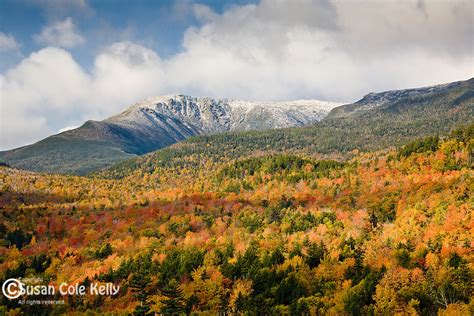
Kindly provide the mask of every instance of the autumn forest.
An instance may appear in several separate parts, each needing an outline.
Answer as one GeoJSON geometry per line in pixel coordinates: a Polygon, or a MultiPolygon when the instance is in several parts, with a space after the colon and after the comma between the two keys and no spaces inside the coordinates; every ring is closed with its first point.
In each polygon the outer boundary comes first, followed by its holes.
{"type": "Polygon", "coordinates": [[[86,177],[35,173],[7,167],[0,168],[0,232],[0,277],[2,281],[13,277],[36,278],[56,287],[63,282],[82,285],[111,283],[120,286],[120,291],[114,296],[74,295],[50,297],[65,303],[50,306],[20,305],[2,296],[0,311],[10,315],[51,313],[56,314],[168,314],[367,315],[470,315],[474,312],[473,285],[473,198],[474,180],[473,165],[474,125],[460,127],[448,134],[418,138],[403,146],[368,152],[351,151],[350,159],[317,159],[309,155],[288,153],[254,154],[236,159],[189,154],[181,159],[186,165],[155,164],[155,168],[143,167],[111,169],[86,177]]]}

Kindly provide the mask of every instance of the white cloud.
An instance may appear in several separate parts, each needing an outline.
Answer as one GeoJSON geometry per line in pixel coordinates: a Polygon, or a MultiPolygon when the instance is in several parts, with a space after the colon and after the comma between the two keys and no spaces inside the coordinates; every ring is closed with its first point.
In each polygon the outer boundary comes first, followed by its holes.
{"type": "Polygon", "coordinates": [[[184,35],[182,52],[163,60],[152,50],[131,42],[119,42],[104,48],[96,57],[91,70],[86,72],[65,49],[49,47],[34,53],[0,78],[0,106],[2,125],[0,148],[11,148],[43,138],[65,126],[79,125],[87,119],[101,119],[118,112],[128,105],[146,97],[177,92],[194,95],[248,99],[292,99],[311,98],[339,101],[355,101],[368,92],[422,86],[465,79],[474,76],[473,64],[472,21],[468,11],[473,7],[471,1],[427,2],[417,6],[418,1],[386,2],[313,1],[305,0],[265,0],[257,5],[234,6],[219,14],[202,5],[195,6],[195,14],[203,25],[188,29],[184,35]]]}
{"type": "Polygon", "coordinates": [[[161,81],[163,77],[161,61],[157,54],[153,51],[139,45],[128,42],[120,42],[107,47],[102,53],[97,56],[94,66],[92,84],[94,94],[91,101],[104,111],[110,114],[123,109],[124,105],[134,103],[139,99],[159,93],[164,90],[161,81]],[[104,105],[108,108],[103,109],[104,105]]]}
{"type": "Polygon", "coordinates": [[[32,54],[17,66],[6,73],[0,80],[0,111],[1,115],[0,148],[5,149],[27,144],[45,137],[59,130],[65,126],[74,126],[82,124],[86,119],[99,119],[116,113],[128,105],[146,96],[153,95],[161,91],[162,86],[159,82],[163,76],[161,72],[161,61],[157,54],[151,50],[129,42],[120,42],[107,47],[96,59],[93,71],[87,74],[73,58],[70,53],[61,48],[49,47],[32,54]]]}
{"type": "Polygon", "coordinates": [[[13,35],[0,32],[0,52],[17,51],[19,50],[19,45],[13,35]]]}
{"type": "Polygon", "coordinates": [[[62,21],[58,21],[50,25],[43,27],[40,33],[33,36],[34,40],[39,43],[42,44],[55,46],[67,48],[71,48],[79,45],[84,43],[84,39],[81,34],[78,33],[71,17],[69,17],[62,21]]]}
{"type": "Polygon", "coordinates": [[[8,148],[26,144],[39,139],[57,130],[54,125],[75,111],[79,113],[87,113],[87,97],[86,93],[91,83],[89,77],[73,59],[71,55],[62,49],[49,47],[32,54],[17,66],[6,73],[2,78],[0,86],[0,107],[1,119],[0,148],[8,148]]]}
{"type": "Polygon", "coordinates": [[[168,80],[173,83],[173,74],[180,74],[176,85],[182,91],[206,95],[245,98],[283,99],[309,97],[342,101],[349,101],[359,98],[366,92],[431,84],[468,78],[473,75],[473,49],[472,1],[427,2],[420,8],[417,1],[387,2],[316,1],[302,0],[263,0],[259,5],[234,6],[222,14],[217,14],[207,7],[201,5],[195,6],[196,16],[203,21],[202,27],[189,29],[184,36],[182,53],[165,61],[168,80]]]}

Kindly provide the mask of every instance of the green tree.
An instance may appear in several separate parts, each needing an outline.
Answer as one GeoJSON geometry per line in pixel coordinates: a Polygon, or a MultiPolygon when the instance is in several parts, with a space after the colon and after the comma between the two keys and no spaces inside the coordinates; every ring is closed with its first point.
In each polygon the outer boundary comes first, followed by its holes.
{"type": "Polygon", "coordinates": [[[173,280],[172,280],[167,287],[161,290],[162,295],[163,295],[167,298],[162,301],[163,306],[159,312],[166,315],[178,315],[182,314],[186,312],[186,303],[184,298],[182,289],[179,288],[179,284],[173,280]]]}
{"type": "Polygon", "coordinates": [[[136,306],[134,313],[136,315],[147,315],[150,310],[150,304],[148,300],[149,296],[149,286],[151,282],[151,279],[147,272],[143,269],[132,275],[130,280],[129,285],[133,292],[135,297],[139,300],[140,304],[136,306]]]}

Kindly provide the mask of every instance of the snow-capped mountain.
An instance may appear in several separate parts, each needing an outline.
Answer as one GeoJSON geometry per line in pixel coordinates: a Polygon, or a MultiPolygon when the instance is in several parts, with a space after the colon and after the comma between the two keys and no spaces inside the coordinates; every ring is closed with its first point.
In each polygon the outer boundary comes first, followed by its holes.
{"type": "Polygon", "coordinates": [[[150,98],[132,105],[121,113],[101,121],[88,121],[78,128],[53,135],[34,144],[0,153],[0,158],[13,166],[38,171],[83,174],[108,166],[118,161],[162,148],[196,135],[205,135],[231,131],[258,130],[301,126],[316,123],[325,117],[331,109],[340,104],[336,103],[308,100],[300,101],[274,102],[240,101],[224,99],[201,98],[181,95],[170,95],[150,98]]]}
{"type": "Polygon", "coordinates": [[[85,174],[127,159],[159,149],[181,141],[191,136],[252,130],[274,129],[307,125],[315,125],[294,133],[274,130],[256,135],[249,133],[227,135],[225,142],[237,141],[241,146],[247,142],[257,144],[251,150],[265,145],[265,150],[269,148],[267,143],[258,141],[263,134],[273,146],[281,146],[282,135],[286,135],[285,146],[297,148],[310,144],[313,149],[322,152],[335,152],[356,149],[375,149],[399,145],[413,138],[432,134],[440,131],[446,133],[458,125],[473,120],[474,78],[467,80],[429,87],[373,93],[369,93],[357,102],[340,106],[336,103],[309,100],[278,102],[241,101],[173,95],[150,98],[132,105],[121,113],[101,121],[88,121],[78,128],[53,135],[34,144],[0,153],[0,161],[15,167],[36,171],[60,173],[85,174]]]}
{"type": "Polygon", "coordinates": [[[192,97],[183,95],[171,95],[151,98],[135,104],[123,112],[104,121],[129,128],[156,128],[165,129],[172,133],[179,132],[183,135],[207,134],[231,131],[256,130],[291,127],[313,124],[319,121],[327,115],[331,109],[339,105],[338,103],[310,100],[275,102],[241,101],[235,100],[192,97]]]}

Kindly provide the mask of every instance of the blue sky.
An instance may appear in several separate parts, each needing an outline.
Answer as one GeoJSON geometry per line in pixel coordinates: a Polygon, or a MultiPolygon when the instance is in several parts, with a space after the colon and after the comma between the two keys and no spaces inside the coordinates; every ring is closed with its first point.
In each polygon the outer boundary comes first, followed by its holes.
{"type": "MultiPolygon", "coordinates": [[[[118,40],[131,40],[141,43],[154,50],[161,56],[167,57],[179,51],[184,31],[191,26],[200,26],[192,13],[192,7],[195,2],[184,0],[177,1],[171,0],[139,0],[129,1],[125,0],[65,1],[1,0],[0,8],[0,31],[12,35],[19,44],[19,51],[14,54],[3,54],[0,63],[0,73],[13,66],[25,56],[39,49],[43,46],[33,40],[33,35],[39,33],[44,26],[51,22],[71,17],[83,36],[87,39],[87,44],[78,46],[70,50],[79,63],[85,66],[90,67],[95,55],[103,47],[118,40]]],[[[257,1],[245,0],[203,0],[198,2],[209,7],[216,12],[221,13],[232,6],[248,4],[257,1]]]]}
{"type": "Polygon", "coordinates": [[[342,102],[354,102],[371,92],[418,87],[468,79],[474,76],[474,4],[473,0],[429,1],[424,0],[384,1],[363,0],[355,1],[325,0],[220,0],[119,1],[105,0],[0,0],[0,150],[32,143],[66,128],[80,125],[88,119],[100,120],[124,110],[127,106],[148,97],[176,93],[200,96],[249,100],[280,100],[313,99],[342,102]]]}

